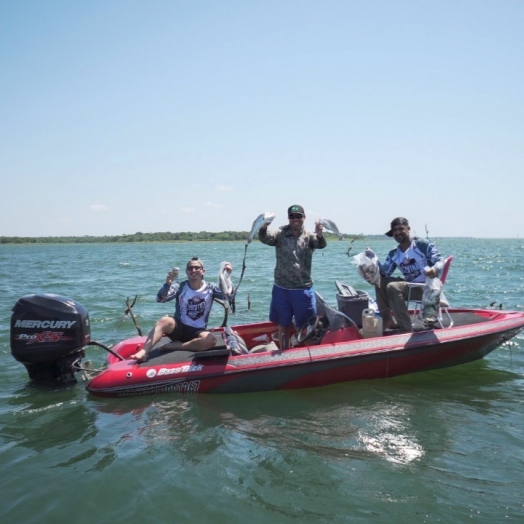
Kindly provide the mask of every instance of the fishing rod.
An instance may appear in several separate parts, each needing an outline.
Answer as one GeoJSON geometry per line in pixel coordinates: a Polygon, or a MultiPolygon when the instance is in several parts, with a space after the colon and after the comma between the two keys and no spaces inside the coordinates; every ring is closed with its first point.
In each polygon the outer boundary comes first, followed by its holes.
{"type": "Polygon", "coordinates": [[[349,257],[353,246],[352,245],[355,240],[361,240],[365,239],[365,236],[361,234],[359,236],[353,237],[351,241],[347,251],[346,254],[349,257]]]}
{"type": "Polygon", "coordinates": [[[244,275],[246,267],[247,250],[249,245],[259,230],[263,225],[268,225],[272,222],[275,217],[275,213],[267,212],[259,215],[254,221],[247,241],[246,241],[241,273],[240,278],[237,285],[234,289],[233,296],[233,304],[235,299],[237,292],[244,275]]]}
{"type": "Polygon", "coordinates": [[[139,336],[142,336],[142,332],[140,328],[137,323],[136,319],[133,313],[132,308],[135,304],[137,299],[137,295],[135,297],[132,304],[129,304],[129,297],[126,298],[126,303],[127,307],[124,313],[126,317],[129,313],[135,326],[138,332],[139,336]]]}
{"type": "Polygon", "coordinates": [[[228,308],[226,303],[223,301],[217,298],[213,298],[213,301],[221,305],[224,309],[224,318],[222,323],[220,327],[226,327],[227,325],[229,308],[228,308]]]}
{"type": "MultiPolygon", "coordinates": [[[[246,242],[245,247],[244,257],[243,259],[242,268],[240,278],[235,288],[234,289],[233,298],[234,296],[235,298],[238,289],[243,278],[245,272],[246,266],[247,249],[249,244],[247,243],[246,242]]],[[[234,302],[234,298],[233,299],[234,302]]]]}

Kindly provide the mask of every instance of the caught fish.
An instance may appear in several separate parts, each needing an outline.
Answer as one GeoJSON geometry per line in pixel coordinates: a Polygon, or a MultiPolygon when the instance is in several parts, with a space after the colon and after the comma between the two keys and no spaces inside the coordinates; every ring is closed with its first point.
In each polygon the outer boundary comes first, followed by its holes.
{"type": "Polygon", "coordinates": [[[225,296],[229,298],[233,293],[233,284],[231,278],[231,271],[227,270],[225,265],[231,264],[228,262],[221,262],[220,266],[218,278],[218,284],[220,289],[225,296]]]}
{"type": "Polygon", "coordinates": [[[337,235],[339,240],[343,240],[343,235],[339,232],[338,228],[334,222],[326,218],[322,217],[315,222],[318,224],[322,225],[325,230],[329,232],[333,233],[337,235]]]}
{"type": "Polygon", "coordinates": [[[251,231],[248,239],[246,244],[251,243],[255,236],[263,225],[268,225],[272,222],[275,217],[275,213],[267,212],[266,213],[260,214],[253,223],[251,231]]]}
{"type": "MultiPolygon", "coordinates": [[[[225,298],[226,298],[233,313],[237,312],[236,311],[235,297],[236,293],[231,278],[232,267],[230,262],[225,261],[221,262],[219,271],[218,280],[218,285],[225,298]]],[[[223,326],[227,324],[227,307],[226,310],[226,317],[224,318],[224,322],[223,326]]]]}
{"type": "Polygon", "coordinates": [[[432,278],[426,277],[425,285],[423,290],[422,301],[422,318],[429,320],[436,319],[440,302],[443,284],[439,278],[432,278]]]}
{"type": "Polygon", "coordinates": [[[357,267],[358,272],[364,280],[373,285],[379,287],[380,285],[380,269],[376,255],[369,249],[354,256],[353,260],[357,267]]]}

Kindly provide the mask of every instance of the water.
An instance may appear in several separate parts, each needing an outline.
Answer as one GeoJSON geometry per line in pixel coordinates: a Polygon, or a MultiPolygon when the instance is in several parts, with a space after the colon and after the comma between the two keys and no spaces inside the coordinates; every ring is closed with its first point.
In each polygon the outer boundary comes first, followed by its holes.
{"type": "MultiPolygon", "coordinates": [[[[24,368],[9,355],[9,324],[12,306],[23,294],[51,292],[73,297],[88,309],[92,323],[92,338],[110,345],[137,332],[130,318],[124,316],[125,300],[139,295],[134,310],[140,327],[147,332],[159,316],[172,312],[172,304],[156,304],[155,295],[171,266],[184,267],[188,258],[199,254],[206,263],[208,279],[216,281],[220,261],[231,260],[235,268],[233,279],[238,282],[244,251],[243,243],[0,246],[0,411],[1,521],[10,523],[165,522],[345,523],[522,522],[524,518],[524,335],[489,355],[486,359],[462,366],[385,380],[355,382],[308,390],[215,396],[162,396],[122,399],[101,399],[89,396],[80,384],[63,390],[30,385],[24,368]]],[[[446,285],[446,296],[453,305],[479,307],[502,303],[505,309],[524,309],[524,240],[440,239],[441,252],[455,256],[446,285]]],[[[275,250],[255,242],[248,247],[246,272],[238,293],[235,323],[267,319],[275,250]]],[[[350,243],[333,241],[313,257],[316,290],[335,306],[335,279],[369,291],[346,254],[350,243]]],[[[351,255],[370,246],[383,258],[392,241],[354,242],[351,255]]],[[[96,366],[104,364],[104,350],[91,346],[87,353],[96,366]]],[[[221,308],[215,304],[211,326],[222,322],[221,308]]]]}

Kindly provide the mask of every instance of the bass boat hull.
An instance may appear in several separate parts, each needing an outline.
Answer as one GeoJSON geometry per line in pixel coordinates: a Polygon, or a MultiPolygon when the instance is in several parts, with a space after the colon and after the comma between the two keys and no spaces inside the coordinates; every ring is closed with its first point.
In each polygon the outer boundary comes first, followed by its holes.
{"type": "Polygon", "coordinates": [[[213,329],[218,341],[216,348],[208,352],[164,351],[159,347],[153,349],[145,363],[138,363],[128,357],[143,346],[146,337],[137,337],[122,341],[113,348],[114,354],[108,354],[108,367],[88,382],[86,388],[92,395],[111,397],[174,393],[241,393],[272,390],[308,388],[355,380],[370,379],[386,379],[400,375],[458,365],[480,359],[516,335],[524,329],[524,313],[513,311],[462,309],[450,309],[453,326],[411,333],[363,338],[356,325],[347,325],[331,330],[329,324],[322,330],[317,340],[285,350],[280,350],[270,342],[276,338],[277,326],[269,322],[233,326],[233,330],[252,352],[244,354],[231,354],[223,328],[213,329]]]}

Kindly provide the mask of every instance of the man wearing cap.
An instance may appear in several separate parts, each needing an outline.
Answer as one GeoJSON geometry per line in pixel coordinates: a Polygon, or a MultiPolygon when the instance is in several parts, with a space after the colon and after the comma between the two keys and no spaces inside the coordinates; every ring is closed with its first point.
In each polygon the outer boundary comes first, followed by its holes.
{"type": "MultiPolygon", "coordinates": [[[[173,341],[162,346],[163,350],[172,350],[179,349],[191,351],[200,351],[210,349],[215,345],[217,339],[206,329],[214,297],[222,300],[226,298],[217,284],[204,282],[205,271],[203,262],[197,257],[193,257],[186,265],[187,280],[182,282],[174,281],[177,276],[173,270],[168,273],[165,284],[159,290],[156,298],[157,302],[165,302],[175,299],[176,303],[174,316],[165,316],[159,319],[149,334],[142,349],[129,357],[143,362],[150,351],[160,340],[165,334],[173,341]]],[[[231,263],[227,262],[223,268],[232,272],[231,263]]]]}
{"type": "MultiPolygon", "coordinates": [[[[444,264],[444,260],[434,244],[425,239],[411,236],[409,222],[405,217],[397,217],[391,221],[390,230],[384,234],[395,239],[398,244],[397,248],[390,251],[383,263],[379,262],[380,272],[380,286],[376,288],[377,304],[383,320],[384,330],[398,327],[393,324],[392,313],[401,332],[413,332],[411,320],[407,307],[408,287],[406,282],[424,283],[426,276],[432,278],[440,276],[444,264]],[[394,277],[391,276],[397,267],[405,278],[394,277]]],[[[412,297],[416,299],[422,299],[422,289],[415,287],[412,291],[412,297]]],[[[365,250],[368,256],[375,256],[371,250],[365,250]]]]}
{"type": "Polygon", "coordinates": [[[294,317],[298,330],[311,316],[316,315],[316,301],[311,274],[312,257],[314,250],[325,248],[327,244],[323,234],[323,227],[317,223],[313,234],[304,230],[304,221],[306,217],[303,207],[299,205],[293,205],[288,208],[288,215],[289,223],[275,231],[267,231],[267,224],[261,227],[258,234],[259,240],[264,244],[275,247],[276,257],[276,266],[274,272],[274,282],[269,319],[279,325],[279,349],[289,349],[289,331],[294,317]]]}

